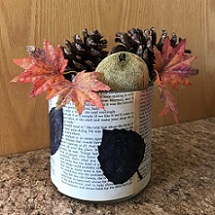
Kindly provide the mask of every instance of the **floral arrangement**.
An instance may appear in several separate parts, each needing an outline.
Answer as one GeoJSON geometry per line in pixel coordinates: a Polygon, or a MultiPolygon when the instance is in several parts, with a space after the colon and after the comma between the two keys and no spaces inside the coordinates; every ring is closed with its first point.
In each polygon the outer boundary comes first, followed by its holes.
{"type": "MultiPolygon", "coordinates": [[[[25,70],[10,82],[29,82],[33,83],[33,89],[30,96],[34,97],[46,91],[48,100],[58,95],[57,108],[61,108],[69,102],[73,102],[79,114],[83,112],[86,100],[99,108],[104,108],[99,96],[96,92],[103,91],[107,91],[111,90],[111,82],[106,83],[101,77],[102,72],[97,69],[100,63],[112,55],[119,53],[126,53],[130,52],[137,56],[146,65],[142,77],[141,81],[144,81],[143,88],[145,88],[153,83],[157,85],[161,92],[160,98],[164,103],[164,107],[159,116],[163,116],[171,112],[176,123],[178,123],[176,102],[174,98],[167,88],[167,84],[178,91],[180,86],[186,86],[191,85],[188,77],[198,75],[198,70],[191,67],[191,63],[196,57],[191,55],[189,50],[185,50],[186,39],[177,38],[176,34],[172,33],[171,37],[168,36],[166,31],[162,29],[162,35],[157,43],[157,35],[154,28],[143,30],[139,28],[134,28],[126,32],[118,32],[115,39],[116,45],[110,52],[106,51],[107,45],[107,40],[105,40],[100,32],[96,30],[88,33],[87,29],[82,30],[83,38],[78,34],[74,35],[73,42],[66,40],[65,47],[58,45],[56,50],[46,39],[43,44],[43,48],[39,48],[34,46],[28,46],[27,50],[30,56],[29,58],[18,59],[14,59],[14,62],[25,70]]],[[[124,61],[125,54],[123,54],[119,56],[124,61]]],[[[132,73],[129,77],[132,80],[132,73]]],[[[126,69],[127,73],[129,73],[129,69],[126,69]]],[[[120,89],[124,91],[129,89],[120,89]]]]}

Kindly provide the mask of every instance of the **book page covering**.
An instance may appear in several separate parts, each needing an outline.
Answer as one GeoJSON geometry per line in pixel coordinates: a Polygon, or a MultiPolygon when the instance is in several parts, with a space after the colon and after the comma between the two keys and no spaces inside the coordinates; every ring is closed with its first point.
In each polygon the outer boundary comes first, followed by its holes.
{"type": "MultiPolygon", "coordinates": [[[[84,111],[81,116],[77,112],[72,101],[63,108],[63,115],[62,136],[57,149],[55,153],[51,155],[51,177],[53,182],[59,191],[71,197],[84,200],[95,201],[109,201],[128,197],[134,195],[142,190],[147,184],[150,178],[151,160],[151,132],[152,110],[152,86],[147,89],[148,90],[131,92],[110,92],[100,93],[101,100],[105,108],[105,111],[87,103],[84,111]],[[143,179],[139,179],[137,172],[129,180],[122,184],[115,184],[109,181],[103,173],[98,160],[98,147],[101,143],[104,130],[112,130],[114,129],[123,129],[135,131],[143,137],[146,145],[144,158],[138,169],[143,179]]],[[[49,111],[55,108],[57,97],[49,101],[49,111]]]]}

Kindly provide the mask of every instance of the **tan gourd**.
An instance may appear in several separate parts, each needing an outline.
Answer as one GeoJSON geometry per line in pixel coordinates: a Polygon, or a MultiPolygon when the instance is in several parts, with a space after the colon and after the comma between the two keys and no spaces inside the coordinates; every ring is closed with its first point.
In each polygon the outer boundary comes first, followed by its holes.
{"type": "Polygon", "coordinates": [[[96,71],[100,72],[99,80],[108,85],[109,85],[112,91],[130,91],[143,90],[143,89],[148,87],[149,79],[149,74],[148,69],[146,64],[140,57],[135,54],[128,52],[119,52],[112,54],[102,60],[99,64],[96,69],[96,71]]]}

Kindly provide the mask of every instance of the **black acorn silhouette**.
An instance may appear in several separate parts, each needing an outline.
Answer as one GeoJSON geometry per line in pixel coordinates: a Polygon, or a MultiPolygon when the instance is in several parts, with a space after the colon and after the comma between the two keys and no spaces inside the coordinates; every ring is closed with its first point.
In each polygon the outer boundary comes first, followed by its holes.
{"type": "Polygon", "coordinates": [[[115,184],[122,184],[128,180],[133,176],[136,171],[140,179],[142,179],[142,177],[138,171],[138,168],[144,157],[145,149],[145,143],[143,138],[139,134],[135,132],[130,130],[128,131],[124,129],[115,129],[113,130],[103,130],[102,142],[100,146],[98,146],[99,155],[98,158],[103,172],[107,179],[115,184]]]}
{"type": "Polygon", "coordinates": [[[62,108],[60,109],[52,108],[49,114],[50,128],[50,151],[51,155],[54,155],[58,149],[60,145],[61,140],[63,131],[63,112],[62,108]]]}

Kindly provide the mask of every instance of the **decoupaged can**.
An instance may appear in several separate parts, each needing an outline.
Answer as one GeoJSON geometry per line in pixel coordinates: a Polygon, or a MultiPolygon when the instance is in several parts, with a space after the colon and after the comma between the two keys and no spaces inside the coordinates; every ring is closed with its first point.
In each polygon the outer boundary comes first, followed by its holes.
{"type": "Polygon", "coordinates": [[[148,183],[150,179],[151,167],[151,141],[152,119],[152,101],[153,87],[151,86],[142,91],[124,92],[103,92],[99,93],[105,110],[100,109],[87,102],[84,112],[79,116],[72,101],[60,109],[55,109],[57,98],[53,98],[49,102],[51,149],[51,179],[53,183],[61,193],[76,199],[95,202],[101,202],[116,201],[132,197],[139,193],[148,183]],[[143,157],[139,157],[140,161],[132,161],[140,155],[135,156],[136,151],[140,151],[144,148],[143,157]],[[134,151],[135,147],[140,147],[141,150],[134,151]],[[144,146],[138,144],[135,142],[141,142],[144,146]],[[119,149],[120,144],[123,149],[119,149]],[[106,156],[103,160],[101,156],[106,156]],[[118,168],[114,164],[121,166],[118,168]],[[112,148],[109,148],[109,143],[112,148]],[[104,150],[99,150],[104,147],[104,150]]]}

